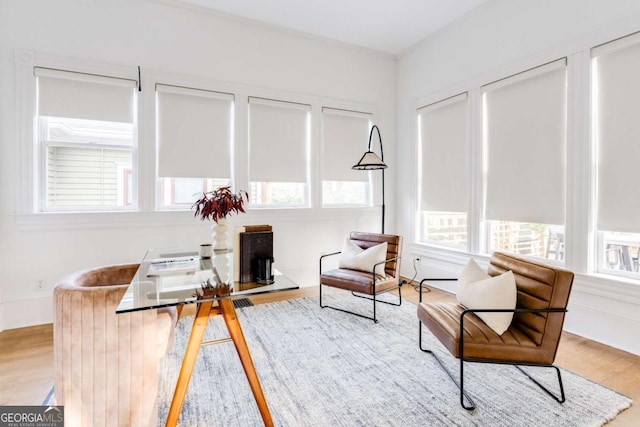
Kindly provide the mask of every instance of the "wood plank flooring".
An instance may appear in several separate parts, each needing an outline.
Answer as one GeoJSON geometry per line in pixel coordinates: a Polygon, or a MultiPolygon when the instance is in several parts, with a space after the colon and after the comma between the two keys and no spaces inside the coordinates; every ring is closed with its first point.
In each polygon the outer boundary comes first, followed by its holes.
{"type": "MultiPolygon", "coordinates": [[[[43,325],[4,331],[0,333],[0,405],[40,405],[53,384],[53,332],[51,324],[43,325]]],[[[640,418],[640,357],[569,333],[563,333],[556,361],[558,365],[580,375],[633,398],[634,405],[622,413],[606,426],[618,427],[637,426],[640,418]]],[[[317,287],[306,287],[299,290],[253,296],[251,300],[256,304],[266,303],[307,296],[317,295],[317,287]]],[[[450,294],[433,288],[431,292],[424,294],[423,299],[448,301],[456,298],[450,294]]],[[[418,292],[406,284],[403,288],[403,298],[413,302],[418,302],[418,292]]],[[[194,306],[190,305],[183,311],[183,315],[188,315],[194,306]]],[[[407,325],[408,328],[415,328],[416,324],[407,325]]]]}

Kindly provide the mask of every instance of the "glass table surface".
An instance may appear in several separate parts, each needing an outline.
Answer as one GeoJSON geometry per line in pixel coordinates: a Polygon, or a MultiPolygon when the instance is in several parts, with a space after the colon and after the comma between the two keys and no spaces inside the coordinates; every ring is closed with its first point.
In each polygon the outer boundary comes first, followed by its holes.
{"type": "Polygon", "coordinates": [[[233,280],[233,268],[234,258],[232,250],[218,251],[210,258],[200,258],[197,251],[162,249],[153,249],[148,251],[116,309],[116,314],[142,310],[226,299],[236,299],[258,294],[298,289],[298,285],[274,269],[274,284],[260,284],[253,282],[241,283],[233,280]],[[208,282],[212,284],[220,283],[229,283],[231,291],[221,296],[196,297],[196,292],[201,291],[203,283],[208,282]]]}

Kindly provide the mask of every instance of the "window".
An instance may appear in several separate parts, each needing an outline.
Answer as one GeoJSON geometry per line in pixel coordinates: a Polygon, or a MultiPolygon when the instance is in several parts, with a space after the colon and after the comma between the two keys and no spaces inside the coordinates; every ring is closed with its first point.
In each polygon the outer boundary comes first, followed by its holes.
{"type": "Polygon", "coordinates": [[[545,224],[512,222],[508,221],[487,221],[488,233],[487,232],[489,253],[497,250],[535,257],[564,261],[564,227],[545,224]]]}
{"type": "Polygon", "coordinates": [[[135,81],[71,72],[36,67],[34,71],[37,79],[37,111],[38,139],[41,162],[40,173],[40,211],[69,210],[101,210],[130,209],[135,207],[135,170],[134,166],[135,128],[135,81]]]}
{"type": "Polygon", "coordinates": [[[203,193],[212,191],[220,187],[226,186],[230,185],[229,180],[221,179],[185,178],[163,178],[161,182],[161,194],[162,208],[190,209],[193,204],[203,193]]]}
{"type": "Polygon", "coordinates": [[[321,164],[322,190],[322,202],[324,206],[356,205],[365,206],[370,204],[370,198],[369,173],[350,169],[365,152],[367,140],[371,126],[371,114],[329,108],[323,106],[323,138],[321,164]]]}
{"type": "Polygon", "coordinates": [[[420,188],[420,241],[449,245],[460,248],[467,248],[467,217],[469,194],[469,185],[467,145],[467,111],[468,107],[467,92],[418,109],[417,113],[420,156],[419,170],[421,171],[420,188]]]}
{"type": "Polygon", "coordinates": [[[564,242],[566,153],[566,60],[562,59],[524,72],[482,87],[483,105],[483,139],[485,150],[485,162],[484,169],[486,178],[485,215],[487,222],[487,252],[498,250],[541,257],[562,259],[555,253],[558,239],[564,242]],[[556,240],[550,241],[552,233],[556,240]]]}
{"type": "Polygon", "coordinates": [[[592,50],[593,82],[593,114],[596,166],[596,225],[598,233],[597,250],[597,270],[602,272],[635,278],[639,278],[638,265],[638,248],[640,244],[640,198],[637,197],[638,167],[640,163],[640,146],[637,140],[640,130],[640,77],[640,34],[634,34],[597,47],[592,50]]]}
{"type": "Polygon", "coordinates": [[[308,189],[310,130],[310,105],[249,97],[249,199],[252,207],[300,207],[309,205],[308,189]]]}
{"type": "Polygon", "coordinates": [[[158,175],[160,179],[159,204],[160,209],[189,209],[200,193],[212,190],[220,186],[231,185],[233,131],[233,95],[212,91],[157,84],[156,89],[157,116],[158,175]]]}

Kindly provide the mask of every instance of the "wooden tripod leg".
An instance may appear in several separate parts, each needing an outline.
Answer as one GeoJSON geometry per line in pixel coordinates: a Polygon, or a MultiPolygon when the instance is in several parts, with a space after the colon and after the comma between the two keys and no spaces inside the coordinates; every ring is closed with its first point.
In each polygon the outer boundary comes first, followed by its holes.
{"type": "Polygon", "coordinates": [[[274,426],[268,406],[265,398],[246,343],[232,300],[228,299],[218,301],[225,322],[230,335],[234,343],[256,402],[264,423],[266,427],[272,427],[274,426]]]}
{"type": "Polygon", "coordinates": [[[176,385],[175,391],[166,422],[166,426],[176,426],[180,415],[188,387],[194,368],[197,357],[207,325],[212,305],[212,301],[199,303],[187,345],[180,372],[176,385]]]}

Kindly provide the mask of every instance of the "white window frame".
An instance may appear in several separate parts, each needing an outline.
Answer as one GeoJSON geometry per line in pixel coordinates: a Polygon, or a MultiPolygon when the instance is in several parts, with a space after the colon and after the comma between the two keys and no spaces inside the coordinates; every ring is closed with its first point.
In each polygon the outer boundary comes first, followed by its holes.
{"type": "MultiPolygon", "coordinates": [[[[420,115],[426,108],[438,106],[443,107],[462,100],[463,96],[466,104],[465,113],[465,144],[467,151],[467,156],[464,160],[468,168],[472,163],[472,155],[473,151],[472,142],[473,135],[471,131],[472,127],[472,102],[474,98],[470,90],[466,90],[456,93],[446,93],[421,102],[417,102],[414,115],[414,123],[417,159],[417,172],[416,177],[417,183],[416,194],[417,206],[415,218],[416,219],[415,236],[416,240],[422,244],[444,248],[459,252],[464,252],[469,250],[471,243],[471,232],[470,221],[472,200],[467,201],[467,211],[463,212],[429,211],[423,210],[422,204],[424,175],[422,162],[423,158],[423,148],[420,126],[420,115]],[[427,231],[427,223],[430,212],[437,215],[456,214],[465,214],[466,230],[465,245],[457,245],[430,239],[422,239],[427,231]]],[[[470,172],[464,177],[468,181],[469,199],[473,193],[470,172]]]]}
{"type": "MultiPolygon", "coordinates": [[[[373,194],[372,173],[368,170],[366,181],[355,181],[364,183],[367,186],[366,191],[366,200],[362,203],[326,203],[323,196],[324,188],[324,182],[349,182],[347,181],[333,181],[325,180],[321,172],[318,181],[318,190],[320,197],[320,201],[319,206],[323,208],[343,208],[366,207],[372,206],[373,194]]],[[[352,114],[368,116],[368,132],[370,132],[375,122],[375,118],[373,113],[365,112],[361,110],[340,108],[335,108],[329,105],[323,105],[318,113],[321,119],[318,125],[321,129],[321,137],[318,144],[318,152],[324,151],[325,141],[325,109],[340,111],[344,111],[346,115],[352,114]]],[[[367,134],[362,139],[361,151],[363,155],[367,148],[366,144],[367,140],[367,134]]],[[[322,155],[317,155],[319,163],[325,161],[322,155]]],[[[355,158],[351,160],[355,166],[359,158],[355,158]]],[[[378,153],[377,145],[371,148],[378,153]]],[[[366,172],[358,172],[363,174],[366,172]]]]}
{"type": "MultiPolygon", "coordinates": [[[[598,197],[599,185],[598,178],[600,159],[598,155],[599,118],[598,101],[599,95],[597,59],[601,56],[631,47],[639,48],[640,42],[640,32],[636,31],[589,48],[588,65],[591,78],[590,91],[591,99],[589,116],[591,128],[591,155],[594,160],[593,165],[591,185],[592,185],[592,217],[591,222],[593,229],[593,237],[594,245],[591,258],[591,271],[596,274],[627,280],[632,280],[640,285],[640,268],[636,271],[635,263],[631,258],[629,249],[638,245],[620,245],[626,248],[630,271],[619,267],[615,269],[607,265],[607,241],[606,234],[615,232],[598,228],[598,197]]],[[[627,242],[630,243],[639,243],[640,239],[627,242]]],[[[636,230],[631,234],[640,234],[640,230],[636,230]]],[[[627,187],[633,184],[627,183],[627,187]]]]}
{"type": "MultiPolygon", "coordinates": [[[[223,83],[187,76],[181,76],[164,73],[151,72],[145,79],[149,88],[153,88],[153,96],[149,102],[153,105],[153,147],[154,153],[153,178],[155,185],[155,196],[154,209],[159,212],[182,211],[191,211],[191,205],[181,204],[163,205],[164,179],[170,180],[181,179],[177,177],[159,177],[157,172],[158,168],[157,154],[158,110],[157,85],[172,86],[179,88],[192,89],[201,91],[232,95],[234,99],[231,102],[231,127],[230,168],[231,174],[228,185],[234,190],[242,187],[236,186],[236,147],[238,143],[238,124],[236,118],[239,109],[237,92],[234,87],[223,83]]],[[[211,189],[207,181],[213,178],[202,178],[206,191],[215,190],[215,181],[211,189]]]]}
{"type": "MultiPolygon", "coordinates": [[[[43,173],[46,166],[42,152],[43,148],[40,143],[40,136],[37,132],[39,128],[37,121],[36,78],[34,74],[34,67],[48,68],[87,74],[100,75],[129,80],[137,80],[137,76],[132,69],[89,61],[75,60],[18,49],[15,52],[16,74],[17,111],[18,116],[17,161],[18,166],[22,172],[20,181],[17,185],[16,208],[18,215],[26,215],[44,213],[46,205],[44,201],[46,188],[43,184],[43,173]]],[[[125,211],[137,210],[137,166],[138,162],[137,145],[137,120],[134,116],[134,137],[132,151],[132,164],[134,172],[133,181],[133,207],[121,210],[125,211]]],[[[52,209],[47,211],[63,212],[67,213],[87,211],[95,212],[110,211],[115,209],[89,209],[73,208],[73,210],[63,209],[52,209]]]]}
{"type": "MultiPolygon", "coordinates": [[[[15,144],[17,179],[15,186],[15,219],[18,230],[79,229],[93,229],[107,227],[136,227],[150,224],[193,225],[192,215],[184,215],[185,209],[157,209],[160,183],[156,176],[155,92],[153,88],[155,83],[173,84],[185,87],[199,87],[234,94],[234,140],[231,184],[234,189],[249,189],[247,164],[248,154],[248,98],[253,97],[284,100],[311,105],[309,163],[305,206],[288,207],[279,205],[259,208],[263,221],[292,220],[308,220],[310,214],[321,220],[332,218],[372,218],[379,215],[380,195],[380,181],[374,177],[370,183],[370,206],[322,207],[319,169],[321,133],[321,108],[325,105],[340,109],[372,112],[374,124],[378,115],[378,107],[370,103],[340,100],[335,98],[263,88],[249,85],[215,80],[205,77],[142,68],[141,91],[137,93],[137,143],[134,159],[137,175],[133,190],[137,195],[137,207],[129,210],[42,212],[38,188],[41,182],[40,159],[37,143],[37,127],[34,122],[36,103],[36,82],[33,72],[35,66],[134,80],[138,79],[138,64],[118,65],[98,61],[66,57],[16,48],[14,52],[16,91],[16,114],[17,120],[15,144]]],[[[363,153],[367,145],[363,141],[363,153]]]]}
{"type": "MultiPolygon", "coordinates": [[[[314,132],[311,131],[314,126],[314,104],[300,99],[296,97],[292,98],[284,97],[270,97],[258,96],[251,94],[247,99],[247,112],[250,108],[250,99],[255,98],[259,106],[262,103],[287,104],[291,104],[293,109],[298,109],[297,104],[301,109],[305,109],[304,106],[308,106],[306,114],[306,142],[305,140],[306,163],[305,168],[306,174],[304,183],[297,183],[302,185],[303,197],[302,203],[298,204],[256,204],[250,199],[247,208],[254,209],[303,209],[313,207],[312,188],[314,184],[312,180],[311,165],[313,157],[317,155],[317,151],[312,149],[313,145],[318,145],[318,140],[314,138],[314,132]]],[[[247,170],[247,190],[250,195],[252,193],[250,187],[252,182],[265,184],[266,183],[280,183],[277,181],[250,181],[250,174],[247,170]]],[[[249,148],[250,144],[249,135],[247,137],[247,163],[250,163],[250,159],[249,148]]],[[[247,125],[246,132],[248,135],[251,123],[247,116],[247,125]]]]}
{"type": "MultiPolygon", "coordinates": [[[[461,253],[432,243],[417,241],[420,224],[419,207],[416,200],[412,201],[414,212],[410,227],[417,240],[408,247],[414,254],[441,261],[446,258],[463,265],[470,256],[488,260],[488,255],[484,248],[487,230],[484,218],[483,183],[481,142],[482,132],[480,87],[491,82],[563,57],[567,57],[567,139],[565,249],[564,267],[582,277],[588,289],[598,293],[604,287],[604,292],[613,298],[620,298],[611,290],[618,289],[630,291],[640,285],[640,279],[636,273],[609,269],[603,263],[604,233],[596,229],[596,205],[595,201],[596,181],[594,138],[591,48],[637,33],[639,28],[634,24],[576,40],[566,45],[560,45],[530,57],[518,60],[458,84],[412,100],[414,109],[435,102],[453,94],[468,91],[470,95],[472,123],[469,137],[472,149],[471,157],[472,193],[468,222],[469,232],[469,249],[461,253]]],[[[416,170],[411,194],[418,195],[418,170],[416,170]]],[[[417,130],[413,130],[413,149],[417,150],[417,130]]],[[[557,260],[543,259],[544,263],[561,265],[557,260]]]]}
{"type": "MultiPolygon", "coordinates": [[[[99,212],[122,211],[132,211],[137,210],[137,177],[138,173],[137,150],[138,143],[137,120],[137,97],[134,91],[133,100],[132,136],[131,145],[123,145],[100,143],[81,142],[51,141],[46,138],[43,124],[46,119],[38,115],[34,117],[34,126],[37,130],[34,149],[39,160],[37,174],[39,178],[35,190],[38,196],[37,203],[38,212],[99,212]],[[130,206],[106,206],[102,207],[82,206],[63,207],[49,206],[47,200],[48,183],[47,179],[48,171],[48,150],[50,146],[77,148],[124,150],[131,152],[132,185],[131,192],[132,202],[130,206]]],[[[64,73],[80,75],[84,74],[97,75],[94,73],[87,73],[83,71],[63,69],[64,73]]],[[[97,76],[117,80],[133,80],[99,73],[97,76]]],[[[34,72],[34,80],[37,78],[34,72]]]]}

